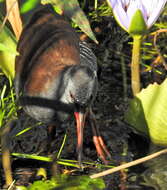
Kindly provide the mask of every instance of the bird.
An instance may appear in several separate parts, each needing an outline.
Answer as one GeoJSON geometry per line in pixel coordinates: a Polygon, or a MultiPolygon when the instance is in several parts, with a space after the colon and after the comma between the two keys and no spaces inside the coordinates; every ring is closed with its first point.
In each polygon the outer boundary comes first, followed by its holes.
{"type": "MultiPolygon", "coordinates": [[[[76,120],[77,136],[77,144],[78,162],[80,166],[82,161],[83,141],[83,132],[86,118],[93,119],[94,117],[91,108],[96,96],[98,87],[97,66],[97,60],[95,55],[86,42],[80,40],[78,35],[71,25],[66,17],[55,12],[50,4],[38,9],[32,16],[29,21],[23,29],[17,46],[17,50],[19,54],[16,58],[15,63],[15,87],[16,95],[21,105],[26,113],[38,121],[44,122],[48,125],[53,125],[67,121],[73,114],[76,120]]],[[[109,153],[101,137],[94,121],[91,124],[93,132],[94,143],[98,154],[105,163],[107,162],[106,157],[109,153]]]]}

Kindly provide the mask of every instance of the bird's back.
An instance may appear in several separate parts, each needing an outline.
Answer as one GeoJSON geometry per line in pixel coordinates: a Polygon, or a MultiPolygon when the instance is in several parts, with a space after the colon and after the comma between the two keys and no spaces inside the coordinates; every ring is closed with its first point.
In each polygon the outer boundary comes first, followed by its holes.
{"type": "Polygon", "coordinates": [[[47,88],[48,84],[53,81],[53,77],[55,78],[63,68],[75,64],[79,64],[80,57],[79,52],[79,41],[78,37],[75,32],[63,16],[61,16],[55,13],[50,6],[45,6],[45,7],[37,11],[32,17],[30,21],[24,29],[21,35],[18,45],[18,51],[20,55],[16,57],[16,76],[15,81],[17,94],[24,89],[32,95],[38,94],[47,88]]]}
{"type": "Polygon", "coordinates": [[[68,85],[69,77],[68,71],[74,66],[79,65],[86,67],[91,73],[96,74],[97,67],[96,64],[96,59],[92,51],[87,47],[85,43],[80,42],[79,37],[64,17],[59,15],[49,6],[45,6],[38,10],[32,17],[24,29],[19,40],[18,47],[19,56],[16,57],[16,68],[15,87],[17,96],[21,95],[20,99],[25,111],[34,118],[41,121],[48,122],[58,118],[57,114],[60,110],[64,113],[68,112],[68,107],[70,113],[72,107],[68,103],[64,95],[68,85]]]}

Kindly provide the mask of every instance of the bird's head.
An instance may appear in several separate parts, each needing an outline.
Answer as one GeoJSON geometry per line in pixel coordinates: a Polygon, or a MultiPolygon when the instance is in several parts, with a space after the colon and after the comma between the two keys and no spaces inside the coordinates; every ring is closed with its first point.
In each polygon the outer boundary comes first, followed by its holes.
{"type": "Polygon", "coordinates": [[[80,165],[81,163],[82,146],[83,140],[83,130],[86,116],[90,107],[92,103],[95,98],[97,90],[97,78],[96,71],[93,71],[89,68],[85,66],[77,65],[71,68],[69,75],[68,82],[65,94],[66,94],[66,99],[68,99],[68,103],[72,104],[74,107],[74,113],[77,125],[77,131],[78,141],[77,145],[78,159],[80,165]]]}
{"type": "MultiPolygon", "coordinates": [[[[61,92],[61,102],[68,105],[75,111],[79,109],[85,110],[84,109],[89,107],[91,107],[90,106],[95,98],[96,97],[97,89],[97,75],[96,71],[91,70],[89,67],[80,65],[75,65],[73,66],[68,68],[68,70],[66,70],[66,74],[64,75],[64,79],[62,79],[64,82],[64,91],[61,92]]],[[[62,85],[61,81],[60,84],[62,85]]]]}
{"type": "Polygon", "coordinates": [[[69,101],[74,104],[74,106],[76,110],[81,108],[82,109],[89,107],[93,101],[96,95],[97,89],[97,78],[96,71],[93,71],[89,68],[85,66],[78,65],[76,66],[75,66],[71,69],[69,83],[69,101]]]}

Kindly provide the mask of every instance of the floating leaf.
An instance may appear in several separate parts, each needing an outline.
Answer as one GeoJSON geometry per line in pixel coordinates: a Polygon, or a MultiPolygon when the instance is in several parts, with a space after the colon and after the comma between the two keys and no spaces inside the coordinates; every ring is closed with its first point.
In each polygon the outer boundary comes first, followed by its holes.
{"type": "Polygon", "coordinates": [[[89,22],[84,13],[80,7],[78,1],[76,0],[41,0],[42,4],[46,4],[51,3],[54,7],[56,10],[57,8],[59,13],[63,13],[68,17],[72,19],[74,23],[76,23],[82,31],[86,33],[89,37],[97,43],[98,43],[91,29],[89,22]]]}
{"type": "Polygon", "coordinates": [[[167,145],[167,78],[161,85],[155,84],[157,83],[151,84],[145,89],[144,89],[139,93],[136,96],[130,103],[130,105],[129,109],[125,115],[125,118],[127,122],[133,126],[136,130],[141,132],[149,136],[152,142],[159,145],[167,145]]]}
{"type": "MultiPolygon", "coordinates": [[[[16,45],[17,43],[15,38],[11,31],[5,26],[2,27],[0,31],[0,47],[1,45],[0,54],[0,67],[5,75],[9,78],[13,79],[14,77],[14,69],[15,57],[17,53],[16,52],[16,45]]],[[[2,22],[0,19],[0,26],[2,26],[2,22]]]]}

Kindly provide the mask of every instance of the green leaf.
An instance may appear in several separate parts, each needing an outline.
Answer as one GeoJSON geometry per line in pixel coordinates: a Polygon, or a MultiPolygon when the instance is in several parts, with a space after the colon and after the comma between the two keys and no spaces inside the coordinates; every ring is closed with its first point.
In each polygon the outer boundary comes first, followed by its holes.
{"type": "Polygon", "coordinates": [[[17,55],[19,55],[19,53],[15,50],[8,47],[8,46],[1,43],[0,44],[0,51],[5,51],[12,54],[17,55]]]}
{"type": "Polygon", "coordinates": [[[38,181],[34,182],[28,189],[29,190],[53,190],[51,189],[58,190],[86,190],[101,190],[105,188],[105,186],[104,182],[101,178],[95,179],[91,179],[90,177],[86,176],[70,176],[63,174],[56,177],[51,179],[52,180],[38,181]]]}
{"type": "Polygon", "coordinates": [[[46,180],[48,181],[37,181],[32,184],[34,185],[32,185],[27,189],[30,190],[52,190],[55,186],[54,182],[53,184],[52,181],[46,180]]]}
{"type": "Polygon", "coordinates": [[[167,145],[167,79],[160,85],[156,84],[151,84],[145,89],[144,89],[139,93],[136,96],[133,100],[131,100],[129,108],[125,116],[126,121],[130,124],[138,131],[143,133],[144,134],[149,136],[152,142],[158,145],[167,145]]]}
{"type": "Polygon", "coordinates": [[[27,188],[23,186],[16,186],[16,189],[19,190],[27,190],[27,188]]]}
{"type": "Polygon", "coordinates": [[[139,10],[137,10],[133,16],[131,20],[130,26],[129,26],[128,30],[129,34],[133,35],[131,36],[136,35],[142,35],[146,33],[147,29],[146,23],[145,22],[141,11],[139,10]]]}
{"type": "Polygon", "coordinates": [[[78,1],[76,0],[41,0],[41,3],[44,4],[48,4],[48,3],[52,4],[55,9],[58,10],[58,14],[63,13],[68,17],[75,23],[76,23],[81,30],[88,35],[91,39],[97,43],[98,43],[95,37],[93,32],[92,31],[88,20],[84,13],[80,7],[78,1]]]}
{"type": "MultiPolygon", "coordinates": [[[[2,27],[0,31],[0,67],[5,75],[9,78],[13,79],[14,77],[14,69],[15,57],[17,53],[16,50],[16,45],[17,43],[15,38],[11,31],[5,26],[2,27]]],[[[0,26],[2,26],[2,21],[0,18],[0,26]]],[[[3,17],[0,14],[1,18],[3,17]]]]}
{"type": "Polygon", "coordinates": [[[40,2],[40,0],[27,0],[29,1],[25,1],[21,7],[20,11],[22,14],[26,13],[36,7],[40,2]]]}
{"type": "Polygon", "coordinates": [[[39,168],[37,172],[36,176],[42,176],[42,179],[47,179],[47,174],[45,169],[43,168],[39,168]]]}

